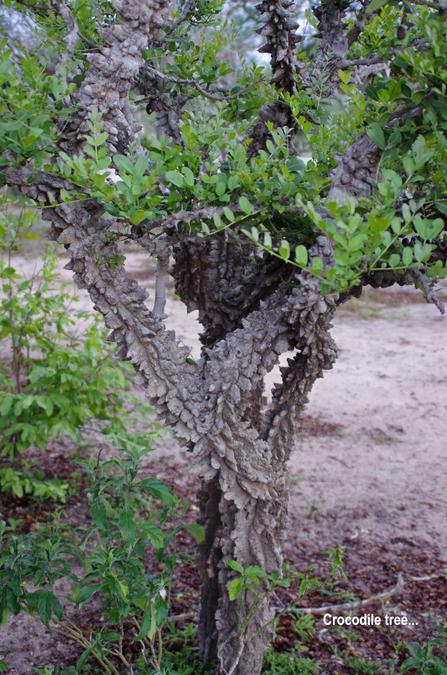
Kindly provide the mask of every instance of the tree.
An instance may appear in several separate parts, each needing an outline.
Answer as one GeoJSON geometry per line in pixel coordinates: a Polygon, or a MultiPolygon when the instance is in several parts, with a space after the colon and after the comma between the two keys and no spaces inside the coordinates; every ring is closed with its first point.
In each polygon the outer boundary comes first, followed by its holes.
{"type": "Polygon", "coordinates": [[[303,40],[298,36],[294,0],[260,2],[261,52],[271,55],[271,70],[240,59],[235,73],[219,58],[226,41],[217,2],[184,2],[174,8],[165,0],[74,2],[16,3],[12,10],[26,15],[44,36],[34,56],[2,43],[2,173],[4,182],[30,197],[52,224],[52,237],[66,246],[77,285],[88,289],[96,309],[103,314],[120,358],[132,360],[161,416],[188,447],[201,472],[200,507],[205,536],[199,550],[202,585],[199,636],[203,659],[217,663],[220,673],[259,673],[272,632],[271,588],[281,573],[281,546],[287,514],[286,466],[301,412],[314,381],[335,363],[336,349],[329,332],[337,305],[361,293],[363,286],[415,285],[443,311],[433,285],[446,272],[447,38],[444,7],[433,2],[321,0],[308,17],[314,31],[303,40]],[[177,293],[189,310],[198,309],[202,327],[202,356],[197,362],[164,325],[164,290],[167,273],[173,274],[177,293]],[[152,311],[145,303],[145,292],[127,276],[121,246],[123,240],[135,241],[157,260],[157,283],[152,311]],[[293,352],[268,403],[264,397],[264,376],[287,350],[293,352]],[[156,134],[143,133],[136,111],[142,102],[156,124],[156,134]],[[297,136],[312,150],[312,160],[306,165],[296,153],[297,136]],[[253,583],[230,583],[249,567],[253,583]]]}

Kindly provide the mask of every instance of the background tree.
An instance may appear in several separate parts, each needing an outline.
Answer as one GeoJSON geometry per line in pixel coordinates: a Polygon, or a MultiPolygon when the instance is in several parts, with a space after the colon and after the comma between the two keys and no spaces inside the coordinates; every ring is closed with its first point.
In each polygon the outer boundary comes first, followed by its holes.
{"type": "Polygon", "coordinates": [[[103,314],[120,358],[132,360],[163,420],[173,426],[194,457],[201,473],[200,506],[205,538],[200,551],[202,590],[199,634],[203,659],[217,662],[220,673],[259,673],[274,624],[269,592],[281,573],[281,545],[287,510],[286,466],[301,412],[314,381],[333,365],[337,351],[328,331],[337,306],[369,285],[414,284],[443,311],[432,285],[445,271],[446,162],[447,158],[446,31],[444,8],[434,3],[321,1],[307,18],[314,32],[301,44],[292,0],[259,3],[260,52],[271,55],[271,72],[256,63],[236,58],[232,67],[219,57],[231,41],[232,26],[221,23],[218,2],[185,2],[176,7],[163,0],[74,2],[15,2],[13,12],[30,12],[25,25],[35,24],[42,37],[34,57],[3,42],[1,77],[2,173],[5,183],[23,191],[52,223],[52,237],[66,246],[77,284],[88,289],[94,305],[103,314]],[[202,357],[196,362],[163,324],[166,274],[173,275],[177,293],[189,310],[197,309],[202,326],[202,357]],[[123,241],[138,242],[157,263],[157,283],[152,311],[146,304],[145,291],[126,275],[123,241]],[[264,397],[264,377],[286,351],[292,352],[268,403],[264,397]],[[296,138],[299,133],[313,154],[307,165],[297,156],[296,138]],[[141,123],[149,112],[157,133],[143,133],[141,123]]]}

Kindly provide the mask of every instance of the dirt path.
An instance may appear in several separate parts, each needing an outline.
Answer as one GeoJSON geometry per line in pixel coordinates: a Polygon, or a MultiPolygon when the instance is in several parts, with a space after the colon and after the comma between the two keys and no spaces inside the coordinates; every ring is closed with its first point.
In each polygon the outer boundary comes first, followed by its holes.
{"type": "Polygon", "coordinates": [[[334,545],[342,539],[373,536],[379,539],[416,537],[439,546],[443,557],[447,560],[447,444],[446,439],[447,395],[447,321],[432,307],[419,302],[417,294],[399,290],[385,293],[370,292],[366,298],[339,311],[333,333],[341,353],[334,369],[318,382],[311,394],[307,415],[317,420],[298,442],[298,447],[291,460],[291,469],[295,477],[292,489],[292,512],[299,521],[300,514],[313,524],[305,529],[306,535],[317,541],[320,536],[334,545]]]}

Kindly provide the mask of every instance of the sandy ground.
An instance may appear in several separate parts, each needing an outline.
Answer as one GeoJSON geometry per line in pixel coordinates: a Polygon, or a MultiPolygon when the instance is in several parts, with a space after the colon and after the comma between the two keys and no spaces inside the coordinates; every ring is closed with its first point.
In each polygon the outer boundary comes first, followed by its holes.
{"type": "Polygon", "coordinates": [[[443,558],[447,559],[447,445],[445,436],[447,407],[447,350],[446,343],[447,319],[440,316],[433,307],[417,302],[418,295],[401,291],[371,294],[369,298],[339,311],[333,332],[340,354],[334,369],[314,386],[306,413],[320,421],[324,432],[324,422],[338,425],[335,434],[329,424],[327,434],[318,435],[304,434],[290,463],[297,482],[293,484],[291,510],[297,523],[301,515],[314,520],[314,526],[306,529],[315,541],[322,535],[336,545],[342,533],[346,538],[373,535],[378,538],[418,538],[438,545],[443,558]]]}
{"type": "MultiPolygon", "coordinates": [[[[386,291],[369,291],[359,300],[353,301],[339,310],[333,330],[339,349],[339,358],[334,369],[314,386],[290,463],[291,503],[290,527],[309,551],[337,545],[349,546],[349,541],[367,539],[372,542],[397,541],[410,546],[437,547],[441,558],[447,560],[447,450],[446,433],[447,399],[447,321],[414,290],[394,289],[386,291]]],[[[11,673],[29,673],[31,663],[45,664],[45,644],[50,638],[41,627],[26,616],[12,619],[7,629],[0,629],[0,650],[15,661],[11,673]],[[27,643],[20,656],[25,634],[27,643]]],[[[168,299],[168,323],[196,355],[199,351],[197,319],[195,313],[188,315],[171,290],[168,299]]],[[[132,253],[128,259],[129,271],[145,285],[153,284],[153,272],[142,254],[132,253]]],[[[34,266],[35,260],[31,255],[15,260],[15,266],[25,274],[34,266]]],[[[182,450],[170,447],[169,460],[182,462],[182,450]]],[[[81,292],[81,304],[86,308],[91,303],[81,292]]],[[[277,375],[273,373],[267,383],[268,389],[277,375]]],[[[70,279],[70,272],[62,271],[65,278],[70,279]]]]}

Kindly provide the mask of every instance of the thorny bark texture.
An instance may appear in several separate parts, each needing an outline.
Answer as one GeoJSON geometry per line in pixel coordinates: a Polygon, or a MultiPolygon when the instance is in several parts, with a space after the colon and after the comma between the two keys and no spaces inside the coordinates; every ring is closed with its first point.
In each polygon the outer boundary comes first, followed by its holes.
{"type": "MultiPolygon", "coordinates": [[[[189,310],[197,309],[204,328],[202,358],[194,365],[187,360],[188,352],[164,326],[163,284],[168,259],[166,250],[142,236],[139,243],[159,260],[159,282],[154,311],[147,309],[145,291],[128,277],[123,266],[107,264],[118,252],[109,235],[114,223],[93,200],[49,207],[44,212],[53,224],[53,237],[66,246],[77,284],[88,290],[96,309],[102,313],[121,358],[131,360],[161,416],[192,450],[202,475],[201,518],[207,534],[199,552],[203,585],[199,632],[203,658],[217,662],[220,674],[258,674],[272,633],[273,617],[267,586],[230,602],[226,587],[233,574],[227,564],[233,558],[243,565],[258,565],[268,572],[280,573],[282,558],[282,538],[287,510],[287,487],[285,469],[301,411],[314,381],[333,365],[336,353],[329,331],[336,300],[321,297],[316,280],[303,272],[293,277],[273,260],[260,258],[251,244],[234,239],[226,233],[207,241],[176,237],[170,228],[164,228],[175,262],[173,269],[177,292],[189,310]],[[282,369],[282,383],[275,386],[270,405],[263,405],[264,377],[278,362],[280,354],[291,349],[294,355],[282,369]]],[[[89,56],[90,68],[74,99],[76,113],[64,134],[63,148],[72,152],[79,150],[91,110],[101,111],[111,150],[125,153],[130,141],[138,145],[140,127],[135,121],[128,96],[132,87],[141,87],[142,53],[148,42],[159,40],[170,10],[167,0],[113,0],[119,21],[103,30],[101,47],[89,56]]],[[[292,0],[278,0],[258,5],[263,17],[264,50],[272,54],[273,82],[291,92],[297,71],[292,0]]],[[[362,196],[369,187],[367,182],[377,158],[366,137],[343,157],[333,179],[333,190],[362,196]]],[[[8,183],[19,186],[29,196],[50,205],[69,184],[48,174],[33,175],[21,168],[8,171],[8,183]]],[[[330,29],[321,45],[321,59],[331,48],[338,59],[344,56],[345,44],[335,35],[335,23],[341,21],[342,5],[323,2],[319,20],[323,30],[330,29]]],[[[279,104],[260,112],[260,121],[253,131],[252,153],[264,145],[267,133],[265,121],[269,119],[282,126],[290,123],[288,111],[279,104]]],[[[316,244],[322,257],[329,259],[332,252],[322,237],[316,244]]],[[[177,139],[177,116],[165,122],[177,139]]],[[[188,222],[188,214],[178,213],[178,224],[188,222]]],[[[157,78],[148,79],[145,86],[158,87],[157,78]]],[[[166,103],[160,100],[159,111],[163,118],[166,103]]],[[[157,90],[151,90],[151,100],[157,100],[157,90]]]]}

